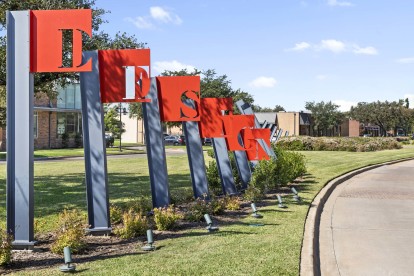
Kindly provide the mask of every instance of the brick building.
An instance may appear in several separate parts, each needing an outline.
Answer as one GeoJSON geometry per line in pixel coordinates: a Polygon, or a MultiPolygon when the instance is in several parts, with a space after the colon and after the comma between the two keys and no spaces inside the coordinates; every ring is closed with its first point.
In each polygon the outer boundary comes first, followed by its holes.
{"type": "MultiPolygon", "coordinates": [[[[315,136],[317,135],[313,129],[313,125],[312,114],[309,112],[304,112],[278,112],[276,118],[276,124],[278,128],[283,130],[284,134],[287,130],[289,136],[297,136],[301,135],[308,136],[315,136]]],[[[344,122],[336,127],[328,130],[323,135],[330,136],[355,137],[360,136],[360,125],[359,121],[353,120],[344,120],[344,122]]]]}
{"type": "MultiPolygon", "coordinates": [[[[57,99],[51,101],[45,94],[37,93],[34,100],[34,145],[35,149],[57,148],[61,148],[62,144],[66,142],[69,147],[72,147],[81,141],[82,127],[81,107],[80,88],[80,84],[71,84],[63,88],[58,89],[58,94],[57,99]]],[[[5,129],[0,129],[0,146],[1,150],[6,150],[6,133],[5,129]]]]}

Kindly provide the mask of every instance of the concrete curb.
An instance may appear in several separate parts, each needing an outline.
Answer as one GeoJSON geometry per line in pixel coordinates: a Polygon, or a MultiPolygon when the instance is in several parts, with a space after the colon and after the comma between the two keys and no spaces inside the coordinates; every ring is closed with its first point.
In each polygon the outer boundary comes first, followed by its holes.
{"type": "Polygon", "coordinates": [[[406,158],[404,159],[396,160],[374,165],[367,166],[344,174],[336,178],[331,180],[321,189],[312,202],[309,208],[305,223],[300,260],[300,275],[321,275],[320,267],[319,244],[319,235],[320,219],[325,203],[336,187],[340,184],[361,173],[386,165],[394,164],[410,160],[414,160],[414,158],[406,158]]]}

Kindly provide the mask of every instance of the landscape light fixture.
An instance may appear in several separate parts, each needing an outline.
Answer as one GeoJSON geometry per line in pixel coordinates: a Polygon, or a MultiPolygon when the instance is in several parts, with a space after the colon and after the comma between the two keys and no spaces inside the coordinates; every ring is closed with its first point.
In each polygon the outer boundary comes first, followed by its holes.
{"type": "Polygon", "coordinates": [[[251,216],[255,218],[261,218],[263,217],[260,213],[259,215],[256,207],[256,204],[255,203],[251,203],[251,206],[253,213],[251,216]]]}
{"type": "Polygon", "coordinates": [[[205,228],[210,232],[218,231],[219,229],[218,227],[212,226],[212,221],[209,215],[210,214],[204,214],[204,217],[206,222],[208,226],[205,228]]]}
{"type": "Polygon", "coordinates": [[[291,190],[294,195],[293,196],[294,201],[299,202],[301,201],[301,199],[298,194],[298,193],[294,187],[291,187],[291,190]]]}
{"type": "Polygon", "coordinates": [[[278,207],[281,208],[287,208],[283,203],[281,196],[278,194],[277,193],[278,207]]]}
{"type": "Polygon", "coordinates": [[[72,265],[72,260],[70,247],[64,247],[63,254],[64,252],[64,259],[65,265],[59,268],[61,272],[72,272],[76,270],[76,267],[73,263],[72,265]]]}
{"type": "Polygon", "coordinates": [[[152,251],[156,249],[157,248],[153,245],[154,241],[153,238],[153,233],[151,229],[148,229],[147,232],[147,245],[146,245],[140,248],[145,251],[152,251]]]}

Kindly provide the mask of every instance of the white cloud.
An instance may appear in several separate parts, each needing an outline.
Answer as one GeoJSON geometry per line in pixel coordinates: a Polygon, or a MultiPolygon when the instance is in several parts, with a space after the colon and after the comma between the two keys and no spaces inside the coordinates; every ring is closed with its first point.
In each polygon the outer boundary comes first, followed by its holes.
{"type": "Polygon", "coordinates": [[[155,7],[150,7],[150,14],[153,19],[159,22],[166,23],[172,23],[178,25],[180,25],[182,23],[182,19],[177,15],[171,11],[169,11],[165,8],[164,8],[157,6],[153,6],[155,7]]]}
{"type": "Polygon", "coordinates": [[[354,48],[353,53],[357,54],[372,55],[377,55],[378,53],[379,52],[375,48],[371,46],[365,47],[359,47],[358,45],[354,45],[354,48]]]}
{"type": "Polygon", "coordinates": [[[404,64],[407,64],[414,63],[414,57],[410,57],[406,58],[401,58],[396,60],[396,62],[404,64]]]}
{"type": "Polygon", "coordinates": [[[330,39],[326,40],[322,40],[319,46],[321,49],[328,50],[335,53],[339,53],[344,51],[346,50],[346,46],[345,43],[334,39],[330,39]]]}
{"type": "Polygon", "coordinates": [[[350,2],[334,0],[327,0],[327,4],[330,6],[334,6],[349,7],[354,6],[354,4],[350,2]]]}
{"type": "Polygon", "coordinates": [[[404,99],[408,98],[409,102],[409,107],[412,108],[414,107],[414,94],[405,94],[403,98],[404,99]]]}
{"type": "Polygon", "coordinates": [[[322,81],[327,79],[329,77],[327,75],[319,74],[321,75],[317,75],[316,78],[318,80],[322,81]]]}
{"type": "Polygon", "coordinates": [[[270,88],[274,87],[277,83],[277,81],[276,79],[272,77],[267,77],[261,76],[259,77],[258,77],[249,83],[249,87],[250,86],[254,88],[270,88]]]}
{"type": "Polygon", "coordinates": [[[178,71],[184,69],[186,69],[191,72],[192,71],[196,68],[195,67],[191,65],[184,64],[176,60],[172,60],[174,61],[161,61],[155,62],[152,68],[158,73],[161,73],[165,71],[178,71]]]}
{"type": "Polygon", "coordinates": [[[301,43],[296,43],[294,47],[290,49],[287,50],[294,51],[302,51],[311,47],[311,44],[310,44],[306,42],[299,42],[301,43]]]}
{"type": "Polygon", "coordinates": [[[339,110],[343,112],[349,111],[351,107],[351,106],[355,106],[358,104],[355,102],[343,100],[334,100],[333,103],[339,105],[339,110]]]}
{"type": "Polygon", "coordinates": [[[155,27],[151,22],[150,18],[146,17],[142,17],[141,16],[134,18],[128,17],[124,19],[124,20],[133,24],[138,28],[141,29],[152,29],[155,27]]]}
{"type": "MultiPolygon", "coordinates": [[[[294,47],[287,50],[288,51],[303,51],[307,49],[310,49],[314,51],[329,51],[337,54],[345,52],[351,52],[355,54],[364,55],[378,55],[378,50],[371,46],[361,47],[357,44],[353,43],[347,43],[339,40],[333,39],[325,39],[316,44],[312,44],[308,42],[302,42],[296,43],[294,47]]],[[[399,62],[404,62],[404,60],[400,60],[399,62]]],[[[414,57],[413,60],[408,62],[414,62],[414,57]]]]}
{"type": "Polygon", "coordinates": [[[159,6],[150,7],[150,14],[145,16],[139,16],[134,18],[130,17],[125,18],[124,20],[133,24],[140,29],[155,29],[157,24],[168,24],[181,25],[183,21],[179,16],[167,8],[157,7],[159,6]]]}

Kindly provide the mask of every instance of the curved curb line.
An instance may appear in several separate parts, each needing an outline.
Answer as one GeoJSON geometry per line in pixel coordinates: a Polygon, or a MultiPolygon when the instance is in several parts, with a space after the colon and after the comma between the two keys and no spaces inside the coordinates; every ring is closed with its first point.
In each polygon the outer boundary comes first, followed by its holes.
{"type": "Polygon", "coordinates": [[[414,160],[414,157],[391,161],[389,161],[384,163],[368,166],[349,172],[329,181],[319,192],[315,197],[309,208],[305,223],[300,260],[300,275],[321,275],[320,267],[319,244],[319,235],[320,219],[325,203],[336,187],[340,184],[359,174],[385,165],[389,165],[411,160],[414,160]]]}

